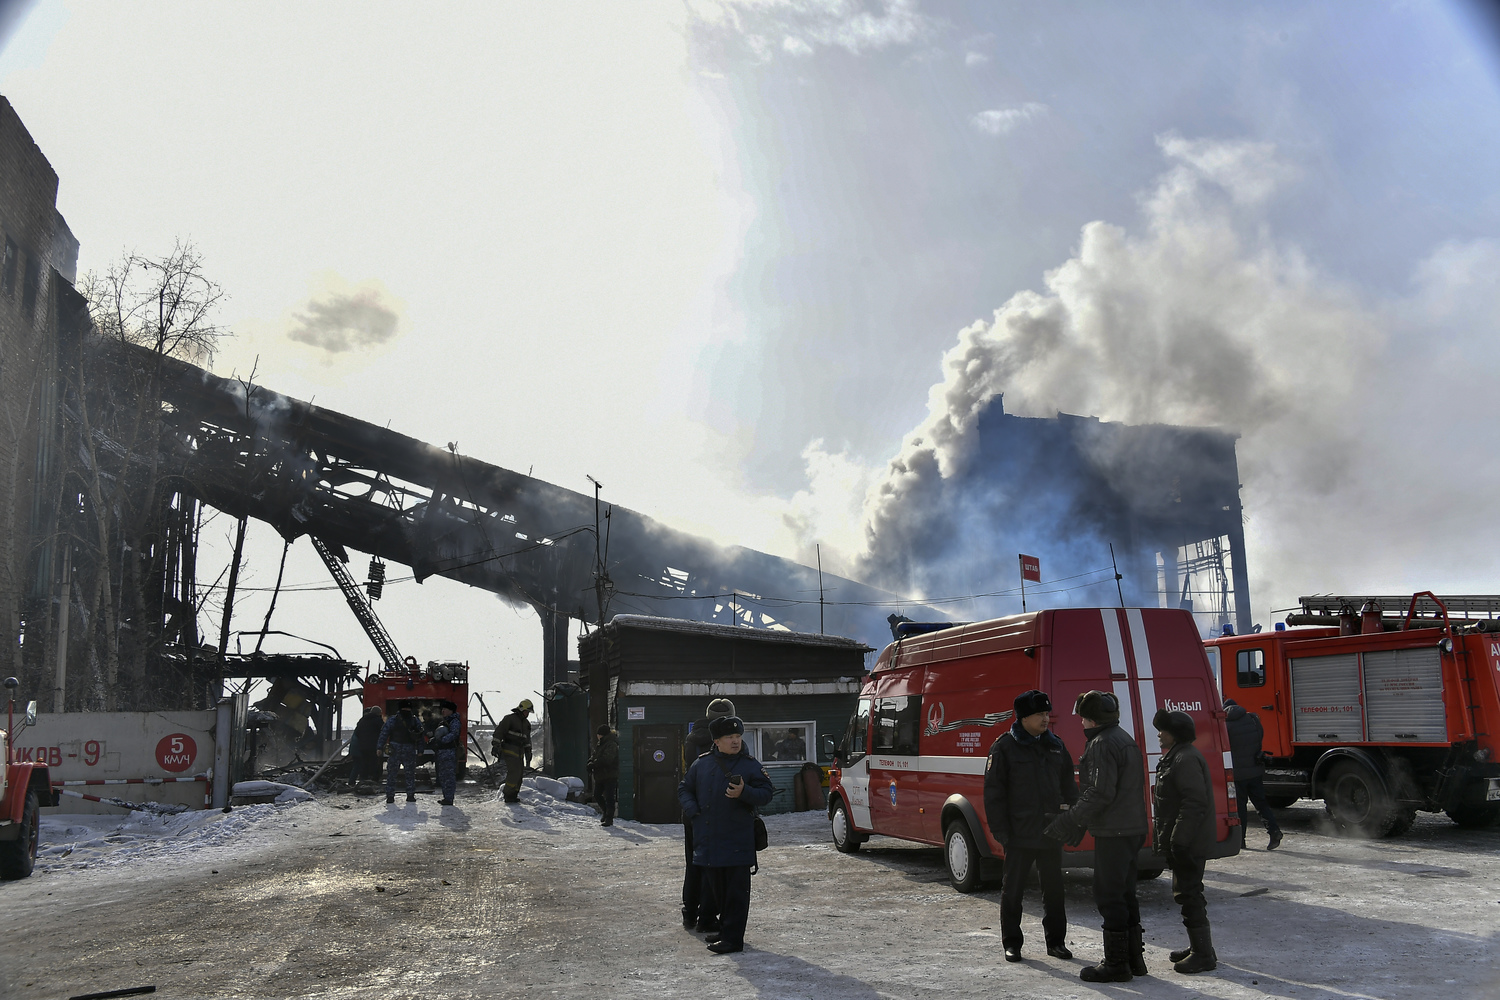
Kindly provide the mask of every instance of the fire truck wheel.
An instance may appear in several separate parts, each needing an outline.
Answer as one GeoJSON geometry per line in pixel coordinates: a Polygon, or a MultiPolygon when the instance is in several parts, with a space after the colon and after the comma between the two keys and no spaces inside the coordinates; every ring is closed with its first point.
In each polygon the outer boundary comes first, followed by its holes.
{"type": "Polygon", "coordinates": [[[945,830],[945,857],[951,882],[956,890],[962,893],[971,893],[979,890],[983,884],[981,862],[973,837],[964,819],[954,819],[945,830]]]}
{"type": "Polygon", "coordinates": [[[832,839],[837,850],[842,853],[856,853],[866,838],[854,830],[850,822],[847,810],[843,801],[840,799],[835,801],[831,822],[832,839]]]}
{"type": "Polygon", "coordinates": [[[1143,869],[1138,872],[1138,881],[1150,881],[1158,878],[1164,873],[1165,869],[1143,869]]]}
{"type": "Polygon", "coordinates": [[[1284,809],[1289,807],[1298,801],[1299,796],[1277,795],[1267,795],[1266,800],[1267,804],[1273,809],[1279,810],[1284,809]]]}
{"type": "Polygon", "coordinates": [[[1338,826],[1347,832],[1373,838],[1386,837],[1399,823],[1400,814],[1378,778],[1362,765],[1350,761],[1337,764],[1332,770],[1325,787],[1325,803],[1329,815],[1338,826]]]}
{"type": "Polygon", "coordinates": [[[39,800],[36,791],[28,791],[24,803],[20,834],[17,839],[0,842],[0,878],[7,880],[25,878],[32,873],[36,859],[39,828],[39,800]]]}
{"type": "Polygon", "coordinates": [[[1453,822],[1461,827],[1479,829],[1492,827],[1500,824],[1500,806],[1488,805],[1490,806],[1472,806],[1458,807],[1446,810],[1446,813],[1453,822]]]}

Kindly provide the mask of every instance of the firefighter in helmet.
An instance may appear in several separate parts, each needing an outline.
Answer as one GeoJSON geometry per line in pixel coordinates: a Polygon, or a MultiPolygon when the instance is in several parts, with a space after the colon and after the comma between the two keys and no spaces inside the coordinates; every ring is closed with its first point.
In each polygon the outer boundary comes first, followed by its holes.
{"type": "Polygon", "coordinates": [[[530,715],[534,706],[530,699],[523,699],[512,712],[502,718],[494,731],[492,745],[498,748],[506,768],[506,776],[504,788],[504,801],[511,803],[519,802],[519,791],[525,765],[529,765],[532,756],[530,715]]]}

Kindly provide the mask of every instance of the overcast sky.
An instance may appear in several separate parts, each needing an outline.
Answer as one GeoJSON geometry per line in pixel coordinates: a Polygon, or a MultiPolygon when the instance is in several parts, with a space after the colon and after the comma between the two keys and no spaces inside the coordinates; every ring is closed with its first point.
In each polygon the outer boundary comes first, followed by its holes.
{"type": "MultiPolygon", "coordinates": [[[[59,206],[82,245],[80,270],[102,269],[127,249],[157,255],[190,238],[229,297],[221,318],[236,332],[216,364],[286,392],[586,493],[592,473],[609,499],[711,537],[805,559],[814,543],[841,569],[859,565],[869,491],[966,393],[1003,391],[1012,411],[1203,423],[1238,431],[1257,619],[1309,591],[1496,591],[1491,547],[1497,425],[1491,374],[1500,306],[1500,65],[1494,32],[1467,2],[1029,4],[782,0],[553,5],[41,3],[29,10],[0,57],[0,86],[60,176],[59,206]],[[1022,319],[1056,318],[1045,366],[1013,360],[1022,319]]],[[[438,579],[392,586],[378,607],[405,652],[483,664],[481,684],[510,703],[539,683],[540,631],[534,616],[438,579]]],[[[331,642],[357,661],[373,655],[337,596],[320,591],[281,601],[275,625],[331,642]]],[[[273,584],[281,543],[261,524],[252,528],[249,586],[273,584]]],[[[294,548],[288,581],[321,585],[326,575],[305,542],[294,548]]],[[[252,590],[240,626],[257,628],[265,598],[252,590]]]]}

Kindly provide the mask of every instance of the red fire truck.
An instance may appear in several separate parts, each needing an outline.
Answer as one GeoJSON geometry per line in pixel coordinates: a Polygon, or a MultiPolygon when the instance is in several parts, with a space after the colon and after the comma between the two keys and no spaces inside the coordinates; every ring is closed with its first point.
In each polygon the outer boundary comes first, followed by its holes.
{"type": "Polygon", "coordinates": [[[1500,762],[1495,761],[1500,723],[1500,618],[1450,619],[1449,615],[1500,612],[1500,598],[1438,598],[1427,591],[1412,597],[1302,598],[1303,612],[1287,617],[1292,629],[1217,638],[1206,643],[1224,695],[1260,716],[1265,732],[1264,749],[1273,757],[1263,780],[1271,807],[1287,806],[1299,798],[1323,799],[1330,817],[1342,828],[1369,836],[1397,835],[1409,828],[1418,810],[1443,811],[1464,827],[1500,822],[1500,762]],[[1385,615],[1382,610],[1404,608],[1405,615],[1385,615]]]}
{"type": "MultiPolygon", "coordinates": [[[[32,873],[37,855],[40,807],[57,805],[57,798],[51,789],[49,769],[46,764],[12,761],[12,736],[16,731],[14,724],[14,692],[19,685],[15,677],[4,680],[9,696],[7,731],[0,731],[0,747],[4,751],[5,765],[0,777],[0,879],[10,880],[27,877],[32,873]]],[[[36,721],[36,705],[34,701],[27,705],[22,729],[36,721]]]]}
{"type": "MultiPolygon", "coordinates": [[[[469,697],[467,664],[450,661],[430,661],[424,670],[415,657],[407,656],[399,670],[386,669],[365,679],[361,701],[365,707],[380,706],[388,719],[404,705],[410,705],[419,719],[424,710],[430,710],[433,716],[440,716],[439,707],[443,702],[452,702],[461,721],[465,735],[458,746],[457,773],[461,776],[465,773],[467,762],[468,705],[469,697]]],[[[418,748],[418,762],[430,761],[434,758],[435,749],[425,745],[418,748]]]]}
{"type": "MultiPolygon", "coordinates": [[[[1085,748],[1081,720],[1068,712],[1078,695],[1089,690],[1113,691],[1122,703],[1121,726],[1138,741],[1147,775],[1147,805],[1160,750],[1151,721],[1159,707],[1191,714],[1215,784],[1216,858],[1237,854],[1240,840],[1224,713],[1192,614],[1177,609],[1091,609],[1049,610],[903,636],[882,652],[862,691],[837,756],[839,765],[831,774],[828,808],[834,845],[842,852],[854,852],[873,833],[944,846],[949,876],[959,892],[974,891],[993,875],[1004,851],[988,831],[983,802],[983,776],[990,746],[1012,725],[1014,697],[1033,687],[1047,692],[1055,705],[1054,729],[1076,760],[1085,748]]],[[[1065,854],[1066,866],[1091,866],[1094,842],[1088,838],[1065,854]]],[[[1157,877],[1165,864],[1147,844],[1138,860],[1144,877],[1157,877]]]]}

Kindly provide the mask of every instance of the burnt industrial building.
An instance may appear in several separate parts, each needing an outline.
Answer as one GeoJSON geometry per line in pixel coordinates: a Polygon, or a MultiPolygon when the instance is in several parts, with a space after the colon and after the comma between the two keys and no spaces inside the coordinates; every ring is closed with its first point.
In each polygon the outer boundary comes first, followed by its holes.
{"type": "MultiPolygon", "coordinates": [[[[625,508],[475,459],[190,363],[194,352],[96,327],[74,282],[78,245],[54,208],[58,180],[8,103],[0,99],[0,220],[6,244],[0,270],[0,490],[0,665],[52,711],[187,708],[212,705],[225,677],[227,618],[200,635],[205,589],[198,580],[198,532],[204,506],[271,524],[288,540],[310,536],[388,666],[401,659],[359,592],[377,593],[386,561],[408,565],[418,580],[439,574],[535,609],[542,627],[544,687],[581,679],[567,643],[569,618],[599,626],[621,613],[792,633],[838,635],[873,648],[889,640],[888,615],[930,619],[1017,612],[1015,600],[927,605],[902,597],[917,592],[936,598],[1008,587],[1019,551],[1043,556],[1052,582],[1101,563],[1113,544],[1121,580],[1089,591],[1044,584],[1032,595],[1036,604],[1191,604],[1207,628],[1226,620],[1250,623],[1233,435],[1219,431],[1161,426],[1129,427],[1083,417],[1023,418],[1005,414],[997,396],[981,419],[972,473],[944,484],[909,544],[883,554],[890,572],[870,578],[884,589],[743,547],[717,545],[625,508]],[[956,583],[928,569],[957,556],[973,570],[956,583]],[[353,550],[371,557],[370,581],[362,585],[348,567],[353,550]]],[[[236,574],[230,566],[225,590],[232,610],[236,574]]],[[[326,678],[308,675],[304,685],[319,691],[326,678]]]]}

